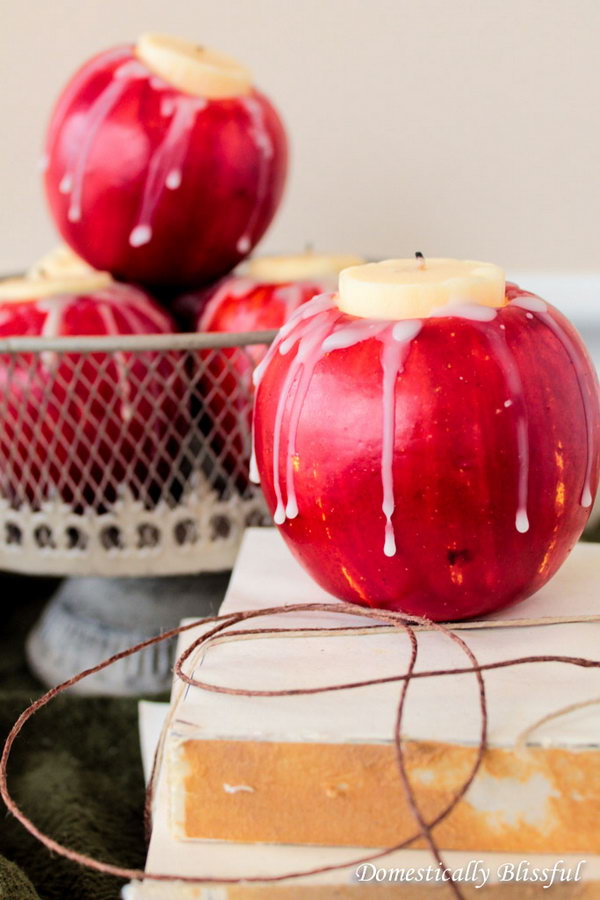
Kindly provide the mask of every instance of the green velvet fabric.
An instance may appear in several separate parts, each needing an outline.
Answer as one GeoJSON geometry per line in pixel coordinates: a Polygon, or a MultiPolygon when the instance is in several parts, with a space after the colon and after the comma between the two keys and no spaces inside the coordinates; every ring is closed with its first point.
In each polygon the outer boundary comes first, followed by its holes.
{"type": "MultiPolygon", "coordinates": [[[[144,791],[137,726],[137,700],[129,699],[69,697],[59,697],[32,719],[16,742],[9,768],[9,789],[27,815],[43,830],[70,847],[112,863],[143,868],[145,853],[142,816],[144,791]]],[[[0,900],[117,900],[122,885],[114,878],[91,872],[47,852],[4,809],[0,810],[0,900]]],[[[26,669],[23,651],[24,638],[55,584],[49,581],[0,575],[0,606],[3,623],[0,634],[0,739],[1,743],[19,714],[42,690],[26,669]]]]}

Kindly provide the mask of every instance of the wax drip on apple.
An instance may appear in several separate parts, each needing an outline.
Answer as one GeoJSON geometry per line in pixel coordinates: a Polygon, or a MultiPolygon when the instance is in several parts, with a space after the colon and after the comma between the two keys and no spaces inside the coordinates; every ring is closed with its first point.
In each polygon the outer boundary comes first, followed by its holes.
{"type": "MultiPolygon", "coordinates": [[[[280,347],[284,344],[287,337],[295,328],[298,324],[328,311],[337,309],[334,299],[334,294],[329,293],[317,296],[297,309],[295,312],[281,328],[276,339],[270,346],[263,359],[254,370],[252,378],[256,394],[259,390],[262,378],[272,359],[280,351],[280,347]]],[[[253,411],[252,446],[250,465],[250,480],[255,483],[260,483],[260,474],[257,468],[254,437],[255,432],[254,419],[256,404],[254,404],[253,411]]]]}
{"type": "Polygon", "coordinates": [[[324,340],[321,346],[322,354],[348,348],[374,337],[382,343],[381,359],[382,375],[382,441],[381,460],[382,510],[385,517],[385,526],[383,552],[388,557],[393,557],[397,551],[392,519],[395,509],[395,499],[393,479],[393,468],[395,425],[395,396],[397,379],[402,370],[409,351],[411,342],[421,329],[422,324],[418,319],[395,323],[378,320],[361,320],[348,322],[339,327],[334,324],[332,333],[324,340]]]}
{"type": "Polygon", "coordinates": [[[273,301],[281,301],[286,311],[286,319],[301,304],[304,296],[304,286],[300,283],[292,283],[279,286],[274,290],[273,297],[273,301]]]}
{"type": "MultiPolygon", "coordinates": [[[[299,515],[295,486],[295,472],[299,463],[297,455],[297,433],[302,410],[316,365],[325,354],[346,349],[364,341],[375,339],[381,343],[382,391],[382,440],[381,461],[382,511],[385,518],[384,555],[395,556],[396,546],[392,518],[396,508],[393,480],[393,466],[395,423],[395,391],[398,378],[402,373],[413,341],[419,334],[427,318],[455,317],[471,321],[485,334],[491,345],[494,359],[504,375],[508,396],[503,406],[514,415],[518,468],[515,527],[521,535],[529,531],[528,492],[530,460],[528,418],[521,378],[509,345],[504,322],[497,324],[498,309],[469,303],[452,303],[433,309],[426,319],[404,319],[397,321],[348,317],[341,312],[336,302],[336,295],[328,294],[314,299],[299,309],[283,328],[263,361],[255,370],[254,381],[257,393],[264,373],[276,354],[286,355],[297,347],[297,352],[289,367],[278,403],[274,425],[273,446],[273,482],[276,499],[275,522],[281,524],[299,515]],[[280,475],[282,455],[285,461],[285,497],[280,475]],[[282,433],[287,416],[287,440],[282,433]]],[[[583,372],[570,338],[548,312],[546,304],[537,297],[519,295],[509,301],[508,306],[524,309],[528,316],[541,319],[552,331],[565,349],[573,365],[581,395],[588,438],[586,474],[580,504],[588,507],[591,502],[591,471],[593,460],[592,408],[585,387],[583,372]]],[[[251,479],[259,481],[253,445],[251,465],[251,479]]]]}
{"type": "MultiPolygon", "coordinates": [[[[62,335],[62,323],[65,311],[71,304],[74,298],[71,296],[63,294],[56,294],[58,295],[39,299],[37,303],[37,309],[46,314],[45,320],[40,332],[41,337],[52,339],[62,335]]],[[[44,351],[40,356],[41,362],[46,371],[50,372],[55,369],[58,361],[58,357],[56,353],[49,351],[44,351]]]]}
{"type": "Polygon", "coordinates": [[[591,482],[594,453],[593,443],[594,439],[592,426],[593,418],[593,411],[592,404],[585,385],[585,373],[582,367],[579,355],[571,339],[557,321],[549,314],[547,304],[540,298],[531,294],[524,294],[511,299],[511,305],[526,310],[528,317],[536,318],[543,322],[553,333],[562,345],[568,356],[576,376],[580,392],[586,425],[587,439],[587,460],[585,476],[580,502],[581,506],[588,508],[592,503],[591,482]]]}
{"type": "Polygon", "coordinates": [[[112,80],[98,96],[89,109],[83,140],[78,146],[76,158],[71,162],[71,169],[63,174],[59,187],[60,192],[71,196],[67,215],[70,222],[79,222],[82,217],[82,204],[84,180],[89,158],[98,130],[106,118],[118,103],[132,79],[147,78],[147,73],[143,66],[135,60],[129,59],[116,69],[112,80]]]}
{"type": "MultiPolygon", "coordinates": [[[[200,98],[180,95],[164,97],[161,106],[161,114],[171,116],[171,122],[149,165],[137,221],[131,232],[129,242],[132,247],[141,247],[152,239],[152,217],[164,189],[177,190],[182,184],[182,164],[185,158],[191,133],[198,113],[207,107],[207,100],[200,98]]],[[[59,192],[70,195],[68,221],[75,222],[81,221],[84,183],[89,158],[97,132],[104,121],[118,103],[132,79],[142,79],[153,82],[153,90],[170,90],[169,85],[150,78],[148,71],[139,61],[129,59],[116,69],[112,80],[98,96],[89,109],[85,137],[69,170],[64,173],[59,184],[59,192]]]]}
{"type": "MultiPolygon", "coordinates": [[[[384,549],[385,556],[395,556],[396,550],[392,521],[395,505],[393,482],[393,458],[395,423],[395,390],[397,379],[402,370],[412,342],[421,329],[421,321],[392,322],[379,320],[349,320],[341,314],[334,301],[334,295],[323,295],[304,305],[287,324],[260,367],[255,371],[255,385],[258,392],[263,373],[276,352],[285,355],[297,348],[296,356],[291,364],[279,399],[274,426],[273,447],[273,481],[277,504],[274,516],[275,524],[281,524],[298,516],[294,476],[297,430],[303,406],[316,365],[325,354],[350,347],[374,337],[382,343],[381,361],[383,377],[382,451],[381,458],[382,509],[386,519],[384,549]],[[287,446],[285,453],[286,485],[286,501],[284,499],[280,476],[281,447],[285,442],[282,432],[285,413],[288,409],[287,446]]],[[[251,475],[256,478],[256,460],[253,452],[251,475]]]]}
{"type": "Polygon", "coordinates": [[[63,333],[62,326],[65,311],[72,303],[75,297],[62,294],[58,294],[51,297],[43,298],[37,301],[37,309],[46,314],[44,323],[40,332],[41,337],[51,339],[56,338],[63,333]]]}
{"type": "MultiPolygon", "coordinates": [[[[10,295],[12,283],[17,286],[12,288],[15,294],[22,293],[21,297],[16,296],[11,302],[31,303],[44,317],[39,333],[42,338],[53,339],[69,333],[66,320],[69,311],[77,306],[88,292],[94,299],[94,311],[103,325],[97,333],[115,336],[125,333],[134,334],[148,334],[148,319],[154,324],[159,332],[165,331],[165,320],[161,313],[148,303],[145,295],[132,286],[125,286],[113,283],[108,287],[106,279],[101,272],[86,276],[57,279],[19,279],[4,281],[1,292],[10,295]],[[117,316],[126,323],[126,333],[119,326],[117,316]],[[54,284],[54,293],[50,292],[54,284]]],[[[116,351],[114,355],[120,404],[120,415],[125,422],[132,418],[131,382],[126,354],[116,351]]],[[[44,368],[49,372],[54,370],[59,360],[58,354],[53,351],[43,351],[40,356],[44,368]]]]}
{"type": "Polygon", "coordinates": [[[493,321],[497,315],[497,309],[484,306],[474,303],[451,302],[443,306],[433,308],[428,314],[428,318],[444,318],[453,316],[477,322],[486,322],[493,321]]]}
{"type": "MultiPolygon", "coordinates": [[[[496,360],[502,368],[510,396],[505,403],[505,408],[512,408],[516,417],[516,430],[518,461],[519,470],[517,490],[518,494],[515,526],[518,532],[526,533],[530,526],[527,508],[530,457],[528,420],[524,399],[523,388],[517,365],[508,345],[506,335],[506,329],[487,328],[483,329],[495,352],[496,360]]],[[[495,317],[497,311],[491,310],[495,317]]]]}
{"type": "MultiPolygon", "coordinates": [[[[255,446],[254,437],[252,437],[251,454],[249,468],[249,480],[253,483],[260,484],[260,475],[257,464],[255,446]]],[[[254,411],[253,414],[253,419],[252,432],[254,436],[254,411]]]]}
{"type": "MultiPolygon", "coordinates": [[[[298,340],[298,347],[295,359],[289,370],[283,392],[280,397],[275,419],[273,456],[274,483],[277,502],[277,506],[274,516],[275,524],[282,524],[286,519],[293,519],[299,514],[295,489],[293,466],[296,454],[296,441],[299,418],[314,369],[313,356],[319,353],[323,339],[329,328],[329,320],[324,323],[320,316],[308,321],[298,340]],[[287,447],[285,456],[286,462],[286,475],[287,503],[284,504],[279,474],[280,450],[282,435],[283,417],[289,403],[289,418],[287,447]]],[[[279,347],[281,353],[289,352],[295,341],[291,345],[279,347]]]]}
{"type": "MultiPolygon", "coordinates": [[[[502,323],[497,331],[491,328],[482,329],[492,344],[497,362],[502,368],[511,397],[505,403],[505,408],[513,407],[516,415],[516,429],[519,470],[518,485],[518,503],[515,524],[517,531],[525,534],[529,529],[529,520],[527,510],[530,453],[529,448],[528,423],[523,394],[523,388],[516,364],[506,340],[505,327],[502,323]]],[[[489,323],[497,318],[497,308],[465,303],[450,303],[444,306],[432,309],[429,318],[439,318],[454,316],[476,322],[489,323]]]]}
{"type": "MultiPolygon", "coordinates": [[[[122,419],[126,422],[131,420],[133,415],[132,399],[131,394],[131,381],[129,377],[127,359],[126,355],[120,351],[115,351],[114,357],[117,374],[118,387],[121,400],[120,410],[122,419]]],[[[107,335],[117,335],[120,333],[117,324],[114,311],[112,305],[101,305],[99,309],[100,316],[103,322],[107,335]]]]}
{"type": "Polygon", "coordinates": [[[72,191],[73,187],[73,177],[70,172],[66,172],[63,176],[59,184],[58,191],[63,194],[68,194],[72,191]]]}
{"type": "MultiPolygon", "coordinates": [[[[98,296],[104,302],[98,308],[106,330],[106,334],[116,336],[122,333],[118,325],[116,315],[117,311],[126,322],[131,334],[137,334],[144,333],[145,327],[142,315],[154,322],[158,329],[164,327],[161,317],[156,315],[155,311],[144,302],[142,297],[138,298],[129,291],[127,295],[127,306],[122,303],[118,295],[113,292],[103,291],[98,296]]],[[[114,355],[120,399],[120,415],[124,422],[130,421],[134,413],[134,407],[132,401],[132,382],[130,373],[131,356],[127,362],[127,355],[120,351],[116,351],[114,355]]]]}
{"type": "MultiPolygon", "coordinates": [[[[236,298],[246,296],[256,285],[252,279],[243,277],[232,277],[234,278],[224,280],[216,289],[204,307],[202,314],[202,323],[211,322],[215,312],[219,309],[224,298],[231,296],[236,298]]],[[[204,330],[206,326],[203,324],[200,329],[204,330]]]]}
{"type": "Polygon", "coordinates": [[[129,242],[132,247],[139,247],[148,243],[152,237],[152,217],[165,188],[175,190],[180,187],[182,179],[182,167],[189,144],[189,139],[198,114],[207,107],[207,100],[182,95],[172,99],[172,118],[164,137],[151,159],[143,193],[140,211],[135,225],[130,234],[129,242]]]}
{"type": "Polygon", "coordinates": [[[257,182],[256,201],[247,224],[243,233],[237,241],[237,250],[241,253],[247,253],[252,248],[254,232],[268,191],[269,181],[270,162],[274,153],[273,145],[265,124],[262,107],[254,98],[248,97],[243,100],[244,107],[249,117],[250,133],[260,154],[260,162],[257,182]]]}
{"type": "Polygon", "coordinates": [[[382,356],[383,386],[382,396],[383,412],[382,456],[381,461],[383,498],[382,509],[386,519],[384,549],[384,554],[389,557],[396,555],[396,545],[392,519],[395,508],[395,500],[393,478],[393,471],[395,432],[395,395],[397,378],[402,373],[412,340],[417,336],[423,325],[419,320],[407,321],[395,323],[391,328],[391,340],[379,337],[383,344],[382,356]]]}

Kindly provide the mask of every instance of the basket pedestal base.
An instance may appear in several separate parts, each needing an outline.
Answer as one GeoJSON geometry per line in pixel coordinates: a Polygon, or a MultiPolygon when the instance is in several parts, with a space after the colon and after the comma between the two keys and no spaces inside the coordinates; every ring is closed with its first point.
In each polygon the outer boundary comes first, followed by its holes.
{"type": "MultiPolygon", "coordinates": [[[[28,638],[26,648],[29,665],[38,678],[49,686],[62,682],[118,652],[177,625],[183,617],[199,618],[216,614],[226,589],[229,572],[188,576],[153,578],[111,578],[81,577],[68,579],[61,584],[28,638]]],[[[154,645],[87,678],[72,689],[80,694],[124,696],[160,693],[169,690],[175,647],[174,640],[154,645]]]]}

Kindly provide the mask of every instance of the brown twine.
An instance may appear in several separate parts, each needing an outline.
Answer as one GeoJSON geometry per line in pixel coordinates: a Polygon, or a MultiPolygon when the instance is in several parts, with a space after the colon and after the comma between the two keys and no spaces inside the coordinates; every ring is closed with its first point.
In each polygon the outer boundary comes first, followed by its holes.
{"type": "Polygon", "coordinates": [[[524,746],[532,734],[541,727],[549,722],[554,721],[571,713],[591,706],[600,704],[600,696],[586,701],[582,701],[567,705],[542,717],[526,728],[518,735],[515,746],[517,750],[523,750],[524,746]]]}
{"type": "MultiPolygon", "coordinates": [[[[532,655],[480,665],[467,644],[447,626],[417,617],[408,617],[390,611],[359,607],[345,603],[313,603],[274,607],[216,616],[188,623],[126,649],[83,671],[50,690],[30,705],[18,718],[7,737],[0,761],[0,794],[7,808],[32,836],[49,850],[78,864],[102,873],[129,880],[176,881],[194,884],[226,884],[276,882],[353,867],[382,858],[423,838],[432,852],[450,889],[461,900],[464,894],[452,880],[432,831],[449,816],[471,786],[481,765],[487,745],[487,707],[483,672],[519,665],[554,662],[585,668],[600,668],[600,661],[573,656],[553,655],[532,655]],[[42,831],[22,812],[8,790],[8,763],[14,742],[30,718],[57,696],[86,678],[135,653],[194,628],[212,623],[216,624],[187,648],[174,665],[176,676],[183,682],[203,690],[248,697],[308,695],[396,682],[402,685],[393,735],[399,774],[409,806],[419,829],[398,844],[346,862],[289,873],[241,878],[183,876],[170,873],[147,873],[142,870],[113,865],[67,848],[42,831]],[[181,668],[194,652],[225,641],[290,636],[360,634],[383,631],[407,633],[411,649],[406,671],[398,675],[309,688],[281,690],[248,690],[201,682],[186,674],[181,668]],[[449,676],[472,673],[477,680],[481,715],[480,739],[471,771],[443,810],[430,821],[423,819],[407,774],[401,736],[406,700],[413,679],[449,676]],[[362,617],[387,622],[386,627],[377,626],[341,628],[272,628],[238,629],[229,634],[223,634],[227,629],[251,619],[294,612],[329,613],[362,617]],[[470,661],[468,666],[414,672],[418,652],[417,631],[424,628],[437,630],[457,644],[470,661]]],[[[150,809],[156,773],[156,760],[150,784],[146,812],[150,809]]],[[[543,721],[566,711],[562,710],[543,721]]]]}

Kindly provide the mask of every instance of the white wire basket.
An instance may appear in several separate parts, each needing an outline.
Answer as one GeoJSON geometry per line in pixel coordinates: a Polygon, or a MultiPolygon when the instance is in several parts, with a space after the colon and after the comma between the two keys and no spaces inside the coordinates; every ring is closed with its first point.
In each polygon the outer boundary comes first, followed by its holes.
{"type": "Polygon", "coordinates": [[[245,527],[271,523],[259,488],[250,483],[252,372],[275,332],[255,332],[239,334],[192,334],[115,337],[13,338],[0,340],[0,568],[28,574],[138,576],[213,572],[231,568],[245,527]]]}

